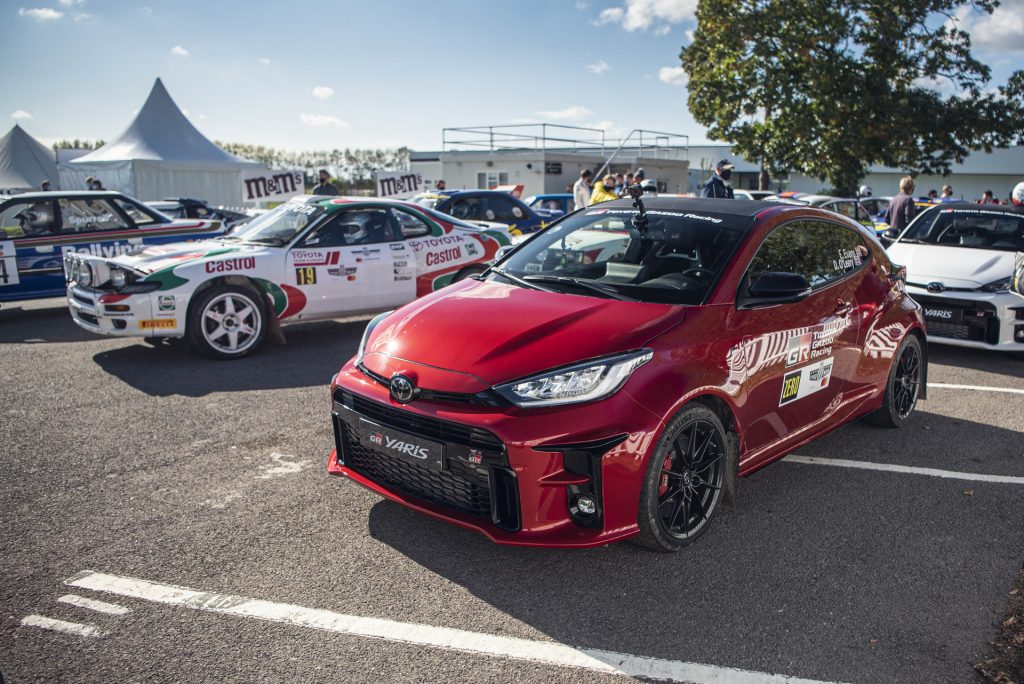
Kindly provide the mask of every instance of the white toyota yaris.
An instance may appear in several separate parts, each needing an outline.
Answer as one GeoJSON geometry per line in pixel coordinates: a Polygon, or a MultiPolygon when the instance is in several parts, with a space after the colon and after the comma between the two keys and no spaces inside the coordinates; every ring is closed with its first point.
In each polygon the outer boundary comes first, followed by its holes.
{"type": "Polygon", "coordinates": [[[919,215],[887,250],[893,261],[907,268],[907,291],[923,306],[929,341],[960,346],[1008,351],[1024,351],[1024,300],[1010,292],[1011,279],[1018,252],[1024,251],[1024,208],[1007,206],[959,203],[937,206],[919,215]]]}

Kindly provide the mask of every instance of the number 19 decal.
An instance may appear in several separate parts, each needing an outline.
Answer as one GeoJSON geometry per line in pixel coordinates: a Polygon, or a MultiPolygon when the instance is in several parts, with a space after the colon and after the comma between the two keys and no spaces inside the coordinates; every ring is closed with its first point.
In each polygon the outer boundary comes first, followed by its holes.
{"type": "Polygon", "coordinates": [[[301,286],[313,285],[317,283],[316,270],[314,267],[300,267],[296,269],[296,280],[298,285],[301,286]]]}

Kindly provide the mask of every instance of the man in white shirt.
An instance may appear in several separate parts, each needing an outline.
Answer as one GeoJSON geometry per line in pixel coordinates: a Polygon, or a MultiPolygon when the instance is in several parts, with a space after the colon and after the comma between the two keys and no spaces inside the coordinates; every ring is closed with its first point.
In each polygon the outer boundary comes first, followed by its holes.
{"type": "Polygon", "coordinates": [[[590,180],[592,176],[592,172],[588,169],[584,169],[581,173],[579,178],[573,186],[574,204],[574,211],[589,206],[591,197],[591,191],[590,180]]]}

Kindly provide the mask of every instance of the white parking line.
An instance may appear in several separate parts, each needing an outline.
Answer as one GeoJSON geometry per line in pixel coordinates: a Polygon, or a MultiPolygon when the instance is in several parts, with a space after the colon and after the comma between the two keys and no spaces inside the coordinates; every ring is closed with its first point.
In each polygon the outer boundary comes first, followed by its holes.
{"type": "Polygon", "coordinates": [[[343,614],[295,605],[200,591],[182,587],[84,570],[64,583],[71,586],[193,609],[283,623],[339,633],[490,656],[495,656],[555,666],[575,668],[620,675],[681,682],[728,684],[825,684],[808,680],[744,670],[638,656],[601,650],[577,648],[556,642],[535,641],[460,630],[343,614]]]}
{"type": "Polygon", "coordinates": [[[930,389],[936,388],[941,389],[958,389],[976,391],[983,391],[1001,393],[1024,394],[1024,389],[986,386],[979,386],[943,383],[928,383],[927,387],[930,389]]]}
{"type": "Polygon", "coordinates": [[[131,611],[127,608],[119,605],[91,599],[71,594],[58,597],[57,602],[67,603],[74,606],[112,615],[124,615],[131,611]]]}
{"type": "Polygon", "coordinates": [[[92,625],[83,624],[64,621],[33,614],[22,618],[21,625],[39,628],[86,637],[99,637],[104,635],[103,631],[92,625]]]}
{"type": "Polygon", "coordinates": [[[920,475],[951,479],[1008,484],[1024,484],[1024,477],[1014,476],[992,475],[898,465],[856,461],[852,460],[823,458],[792,454],[781,460],[788,462],[804,464],[832,466],[920,475]]]}

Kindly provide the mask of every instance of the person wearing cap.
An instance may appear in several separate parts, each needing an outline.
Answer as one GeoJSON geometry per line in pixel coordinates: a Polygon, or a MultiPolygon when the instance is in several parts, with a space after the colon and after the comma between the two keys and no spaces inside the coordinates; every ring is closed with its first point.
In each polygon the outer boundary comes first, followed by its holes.
{"type": "Polygon", "coordinates": [[[574,199],[574,211],[589,206],[591,199],[591,189],[590,182],[592,175],[591,169],[583,169],[580,174],[580,178],[575,183],[572,187],[572,191],[574,199]]]}
{"type": "Polygon", "coordinates": [[[734,199],[734,193],[732,187],[728,182],[731,177],[733,166],[728,159],[723,159],[716,164],[715,171],[702,188],[700,197],[705,198],[719,198],[734,199]]]}
{"type": "Polygon", "coordinates": [[[615,176],[611,174],[607,174],[600,183],[595,186],[593,194],[590,200],[590,206],[603,202],[618,199],[618,196],[615,191],[615,176]]]}

